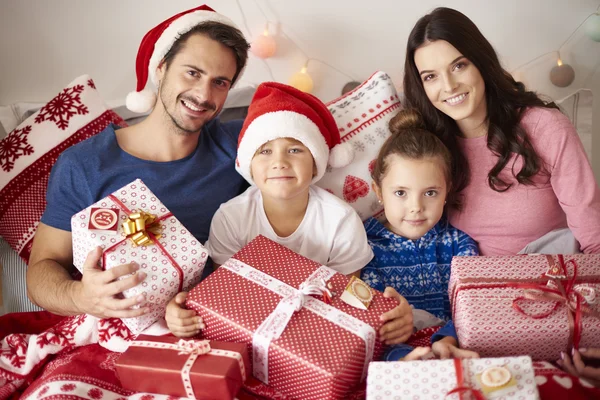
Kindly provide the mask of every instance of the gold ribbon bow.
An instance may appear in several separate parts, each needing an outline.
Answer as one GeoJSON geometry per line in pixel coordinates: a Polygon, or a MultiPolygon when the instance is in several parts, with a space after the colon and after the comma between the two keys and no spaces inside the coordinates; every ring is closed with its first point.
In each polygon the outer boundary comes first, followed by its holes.
{"type": "Polygon", "coordinates": [[[122,226],[126,236],[133,242],[134,246],[142,246],[154,244],[154,240],[160,239],[161,227],[158,220],[157,222],[157,216],[143,211],[139,211],[130,214],[128,219],[122,223],[122,226]]]}

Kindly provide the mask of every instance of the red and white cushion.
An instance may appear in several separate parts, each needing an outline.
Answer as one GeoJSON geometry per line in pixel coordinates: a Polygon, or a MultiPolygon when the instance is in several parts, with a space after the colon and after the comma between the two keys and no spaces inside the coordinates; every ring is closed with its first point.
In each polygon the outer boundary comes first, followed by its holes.
{"type": "Polygon", "coordinates": [[[380,149],[383,143],[390,135],[388,125],[389,121],[401,108],[400,99],[389,75],[382,71],[378,71],[362,84],[352,91],[326,104],[335,118],[340,134],[342,142],[351,143],[354,149],[355,157],[352,163],[344,168],[334,169],[329,168],[317,185],[327,190],[350,204],[358,213],[363,221],[372,216],[380,217],[383,213],[383,206],[377,202],[376,196],[371,187],[371,172],[380,149]]]}
{"type": "Polygon", "coordinates": [[[92,79],[87,75],[82,75],[69,84],[55,97],[0,141],[0,234],[24,260],[28,260],[33,237],[46,205],[45,195],[51,169],[60,154],[67,148],[98,133],[112,122],[125,127],[124,121],[115,113],[107,108],[99,94],[92,79]]]}

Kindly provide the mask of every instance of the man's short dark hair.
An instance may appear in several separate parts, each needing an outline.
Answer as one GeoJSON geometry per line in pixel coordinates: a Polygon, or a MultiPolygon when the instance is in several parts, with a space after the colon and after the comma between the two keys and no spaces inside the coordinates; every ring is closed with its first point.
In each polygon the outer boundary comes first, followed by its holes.
{"type": "Polygon", "coordinates": [[[232,50],[236,60],[236,72],[232,80],[234,84],[240,73],[246,64],[248,57],[248,51],[250,46],[240,30],[229,25],[213,21],[207,21],[197,25],[187,32],[179,36],[175,41],[161,62],[166,64],[167,70],[174,58],[181,50],[188,38],[196,34],[202,34],[232,50]]]}

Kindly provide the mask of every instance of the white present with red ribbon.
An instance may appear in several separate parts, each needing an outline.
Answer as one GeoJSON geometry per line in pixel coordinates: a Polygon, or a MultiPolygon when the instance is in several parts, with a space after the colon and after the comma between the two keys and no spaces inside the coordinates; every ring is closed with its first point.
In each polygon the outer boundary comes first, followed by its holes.
{"type": "Polygon", "coordinates": [[[73,244],[73,263],[81,272],[89,252],[99,245],[103,250],[101,265],[104,271],[126,263],[136,262],[147,275],[144,281],[135,287],[122,292],[127,299],[145,293],[150,313],[136,318],[124,318],[123,322],[135,334],[140,333],[159,318],[164,316],[166,305],[178,292],[189,289],[199,282],[208,256],[207,251],[198,241],[162,203],[141,180],[138,179],[74,215],[71,221],[73,244]]]}
{"type": "Polygon", "coordinates": [[[469,399],[482,400],[489,399],[500,400],[519,399],[536,400],[540,398],[537,387],[531,358],[527,356],[520,357],[469,359],[385,362],[374,362],[369,365],[367,384],[367,400],[418,400],[469,399]]]}
{"type": "Polygon", "coordinates": [[[483,357],[497,357],[527,354],[535,360],[559,360],[561,351],[570,353],[572,348],[600,347],[600,255],[578,255],[532,255],[481,257],[453,257],[449,293],[453,314],[453,318],[461,347],[476,351],[483,357]]]}
{"type": "Polygon", "coordinates": [[[380,357],[383,345],[376,340],[381,314],[392,309],[397,305],[394,300],[384,298],[381,293],[374,291],[373,300],[367,310],[352,307],[341,300],[340,296],[347,285],[349,278],[304,257],[262,236],[258,236],[188,294],[186,305],[199,313],[207,324],[202,335],[212,340],[252,343],[254,376],[285,395],[305,399],[341,399],[365,377],[369,362],[380,357]]]}

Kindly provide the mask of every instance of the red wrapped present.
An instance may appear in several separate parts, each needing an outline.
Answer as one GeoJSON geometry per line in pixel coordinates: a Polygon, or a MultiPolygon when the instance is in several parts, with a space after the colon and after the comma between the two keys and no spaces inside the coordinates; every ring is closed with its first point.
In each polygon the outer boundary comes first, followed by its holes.
{"type": "Polygon", "coordinates": [[[232,343],[203,340],[192,340],[179,339],[172,336],[157,336],[140,335],[116,361],[117,372],[123,388],[136,391],[200,399],[233,399],[251,371],[246,343],[232,343]]]}
{"type": "Polygon", "coordinates": [[[379,357],[384,347],[376,339],[381,314],[394,308],[398,304],[392,299],[384,298],[380,292],[372,290],[372,300],[367,310],[351,307],[339,298],[349,282],[349,278],[304,257],[262,236],[258,236],[189,293],[186,304],[202,316],[206,324],[203,335],[212,340],[243,342],[251,344],[254,376],[285,395],[303,399],[340,399],[365,376],[370,361],[379,357]]]}
{"type": "Polygon", "coordinates": [[[482,257],[453,257],[449,290],[454,322],[461,347],[476,351],[483,357],[497,357],[528,354],[535,360],[558,360],[562,351],[571,353],[572,347],[600,347],[600,255],[579,255],[559,256],[533,255],[482,257]]]}
{"type": "Polygon", "coordinates": [[[208,255],[206,250],[196,239],[162,203],[141,180],[138,179],[73,216],[71,222],[73,242],[73,264],[81,271],[88,253],[98,245],[104,250],[101,263],[104,270],[135,261],[147,275],[144,281],[135,287],[122,292],[126,298],[134,297],[145,292],[150,313],[136,318],[126,318],[122,321],[135,334],[139,333],[164,315],[166,306],[169,300],[182,290],[188,290],[200,281],[208,255]]]}

